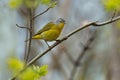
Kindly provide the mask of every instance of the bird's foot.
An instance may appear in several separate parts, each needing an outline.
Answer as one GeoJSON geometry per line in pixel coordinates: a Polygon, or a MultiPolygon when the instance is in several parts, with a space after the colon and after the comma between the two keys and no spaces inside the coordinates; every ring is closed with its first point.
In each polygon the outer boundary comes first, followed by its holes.
{"type": "Polygon", "coordinates": [[[60,42],[62,40],[55,40],[56,42],[60,42]]]}

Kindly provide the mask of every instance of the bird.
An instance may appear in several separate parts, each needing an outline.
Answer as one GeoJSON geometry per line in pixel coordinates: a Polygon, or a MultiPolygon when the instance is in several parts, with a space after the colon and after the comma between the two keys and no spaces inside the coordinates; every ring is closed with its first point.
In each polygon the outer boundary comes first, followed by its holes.
{"type": "MultiPolygon", "coordinates": [[[[57,41],[57,39],[60,35],[63,29],[65,24],[65,20],[62,18],[60,18],[55,21],[57,22],[49,22],[41,29],[35,34],[32,36],[32,39],[38,39],[48,41],[57,41]]],[[[27,39],[26,41],[28,41],[27,39]]],[[[30,39],[29,38],[29,40],[30,40],[30,39]]]]}

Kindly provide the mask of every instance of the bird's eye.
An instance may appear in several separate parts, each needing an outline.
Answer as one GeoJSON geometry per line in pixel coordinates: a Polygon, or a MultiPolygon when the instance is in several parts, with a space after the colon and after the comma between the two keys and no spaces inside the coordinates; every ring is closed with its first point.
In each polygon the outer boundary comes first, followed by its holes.
{"type": "Polygon", "coordinates": [[[60,18],[55,22],[60,23],[65,23],[65,21],[61,18],[60,18]]]}

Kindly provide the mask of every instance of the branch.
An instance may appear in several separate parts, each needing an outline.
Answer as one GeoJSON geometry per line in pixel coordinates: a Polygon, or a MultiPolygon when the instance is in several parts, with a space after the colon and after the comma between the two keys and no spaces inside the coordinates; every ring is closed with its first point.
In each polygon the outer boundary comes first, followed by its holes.
{"type": "MultiPolygon", "coordinates": [[[[31,44],[32,32],[30,32],[29,35],[30,37],[28,45],[28,51],[25,57],[25,62],[27,65],[27,61],[28,61],[31,49],[31,44]]],[[[30,25],[29,26],[31,30],[32,30],[34,26],[33,27],[34,21],[32,20],[31,19],[33,15],[33,11],[30,7],[29,12],[29,17],[30,17],[29,21],[30,25]]]]}
{"type": "Polygon", "coordinates": [[[110,20],[100,23],[93,23],[92,25],[97,27],[106,25],[114,22],[120,19],[120,16],[117,16],[119,17],[108,19],[110,20]]]}
{"type": "MultiPolygon", "coordinates": [[[[95,22],[97,21],[89,23],[71,32],[66,36],[64,37],[60,40],[56,42],[50,47],[40,54],[39,54],[34,58],[30,61],[28,63],[25,68],[29,66],[39,59],[40,58],[46,54],[48,53],[46,52],[48,52],[62,42],[66,40],[73,35],[78,32],[90,26],[97,26],[95,27],[99,26],[103,26],[114,22],[120,19],[120,16],[119,16],[115,18],[114,17],[111,21],[111,19],[107,21],[99,23],[95,22]]],[[[12,80],[17,76],[15,76],[10,80],[12,80]]]]}
{"type": "Polygon", "coordinates": [[[48,53],[46,52],[48,52],[59,44],[64,41],[69,37],[81,30],[93,24],[94,23],[96,22],[92,22],[84,26],[73,31],[66,36],[64,37],[60,40],[56,42],[46,50],[45,50],[43,53],[39,54],[29,62],[28,62],[27,66],[28,64],[28,66],[32,64],[40,58],[46,54],[48,53]]]}
{"type": "Polygon", "coordinates": [[[40,16],[45,13],[50,9],[53,7],[48,7],[46,10],[41,13],[40,13],[37,15],[31,18],[32,20],[40,16]]]}
{"type": "Polygon", "coordinates": [[[17,23],[16,25],[17,27],[26,29],[30,31],[31,33],[32,31],[30,28],[21,26],[20,27],[17,23]]]}

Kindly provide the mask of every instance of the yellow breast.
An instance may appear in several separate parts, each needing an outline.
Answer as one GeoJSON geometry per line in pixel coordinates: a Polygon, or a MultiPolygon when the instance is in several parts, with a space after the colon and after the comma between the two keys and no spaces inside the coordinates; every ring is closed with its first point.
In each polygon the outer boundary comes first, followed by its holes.
{"type": "Polygon", "coordinates": [[[56,29],[51,29],[42,33],[41,34],[41,39],[43,39],[47,41],[52,41],[56,40],[59,36],[60,35],[60,31],[56,29]]]}

